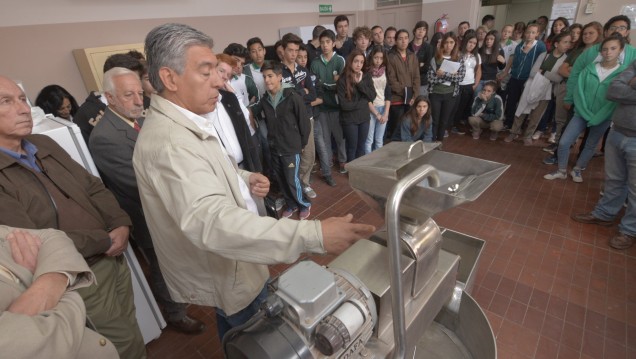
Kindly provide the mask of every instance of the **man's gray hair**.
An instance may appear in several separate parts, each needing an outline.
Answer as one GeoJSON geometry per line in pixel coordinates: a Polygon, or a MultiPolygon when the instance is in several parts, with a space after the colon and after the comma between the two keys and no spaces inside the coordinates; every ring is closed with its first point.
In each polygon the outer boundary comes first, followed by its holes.
{"type": "Polygon", "coordinates": [[[158,93],[162,93],[165,87],[159,76],[159,70],[163,67],[169,68],[180,74],[184,72],[186,57],[186,52],[189,47],[194,46],[203,46],[213,48],[213,39],[200,31],[184,24],[168,23],[156,27],[149,32],[145,40],[145,51],[147,60],[149,80],[153,87],[158,93]]]}
{"type": "Polygon", "coordinates": [[[113,80],[114,78],[125,75],[133,75],[139,79],[139,74],[129,69],[121,67],[114,67],[104,73],[102,85],[102,89],[104,93],[109,93],[114,95],[114,89],[115,91],[113,80]]]}

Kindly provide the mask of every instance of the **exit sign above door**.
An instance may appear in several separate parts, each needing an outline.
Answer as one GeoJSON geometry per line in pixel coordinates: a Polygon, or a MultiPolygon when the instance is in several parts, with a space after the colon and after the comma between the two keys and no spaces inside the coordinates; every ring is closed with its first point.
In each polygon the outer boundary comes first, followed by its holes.
{"type": "Polygon", "coordinates": [[[330,4],[320,4],[319,7],[319,13],[332,13],[332,5],[330,4]]]}

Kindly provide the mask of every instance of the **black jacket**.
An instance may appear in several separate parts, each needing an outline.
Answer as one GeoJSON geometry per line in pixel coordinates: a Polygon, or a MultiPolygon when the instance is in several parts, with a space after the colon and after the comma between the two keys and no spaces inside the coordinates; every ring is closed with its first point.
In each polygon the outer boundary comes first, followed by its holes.
{"type": "Polygon", "coordinates": [[[428,79],[427,74],[430,66],[430,62],[434,54],[434,50],[430,44],[425,41],[423,42],[421,47],[419,48],[417,52],[414,51],[413,42],[411,41],[408,46],[408,50],[409,50],[415,54],[419,64],[420,78],[420,82],[422,86],[428,85],[428,79]]]}
{"type": "Polygon", "coordinates": [[[310,131],[310,121],[303,100],[293,87],[284,87],[280,90],[283,91],[282,98],[275,108],[271,103],[269,93],[265,93],[258,104],[255,107],[256,112],[260,113],[266,122],[268,132],[267,136],[271,152],[275,155],[287,155],[300,154],[307,143],[310,131]]]}
{"type": "Polygon", "coordinates": [[[340,116],[340,122],[343,124],[359,124],[370,120],[370,115],[369,102],[373,102],[377,95],[372,78],[370,73],[364,73],[362,80],[353,86],[351,100],[346,97],[346,77],[344,72],[337,81],[337,93],[339,102],[341,107],[340,116]]]}
{"type": "Polygon", "coordinates": [[[236,95],[225,90],[219,90],[221,97],[221,103],[230,117],[240,146],[243,153],[243,160],[242,164],[244,169],[251,172],[262,172],[262,166],[259,155],[259,147],[256,139],[251,134],[243,112],[241,109],[236,95]]]}
{"type": "Polygon", "coordinates": [[[100,120],[106,110],[106,106],[100,99],[101,95],[95,92],[91,92],[84,102],[79,108],[77,112],[73,118],[73,122],[77,124],[80,129],[85,142],[88,144],[91,133],[94,127],[100,120]]]}

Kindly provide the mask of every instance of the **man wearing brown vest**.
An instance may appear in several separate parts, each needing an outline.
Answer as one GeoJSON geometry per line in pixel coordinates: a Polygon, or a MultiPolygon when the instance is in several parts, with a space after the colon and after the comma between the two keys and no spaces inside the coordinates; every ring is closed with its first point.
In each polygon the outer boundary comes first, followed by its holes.
{"type": "Polygon", "coordinates": [[[77,291],[86,303],[87,315],[99,333],[113,342],[122,358],[145,358],[145,346],[136,320],[130,272],[122,253],[127,249],[131,221],[99,179],[90,174],[49,137],[40,135],[31,135],[33,123],[25,94],[12,80],[0,75],[0,224],[31,229],[55,228],[64,231],[73,241],[75,245],[95,274],[98,284],[77,291]]]}

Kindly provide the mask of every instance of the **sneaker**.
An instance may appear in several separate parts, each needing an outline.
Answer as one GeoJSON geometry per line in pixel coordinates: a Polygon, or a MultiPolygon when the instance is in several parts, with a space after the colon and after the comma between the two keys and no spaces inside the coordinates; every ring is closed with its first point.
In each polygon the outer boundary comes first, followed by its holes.
{"type": "Polygon", "coordinates": [[[275,207],[276,211],[280,211],[283,207],[285,203],[284,199],[283,198],[279,198],[275,200],[275,207]]]}
{"type": "Polygon", "coordinates": [[[551,165],[557,164],[558,160],[556,156],[555,155],[551,155],[543,159],[543,161],[542,161],[544,164],[551,165]]]}
{"type": "Polygon", "coordinates": [[[324,179],[327,184],[332,187],[336,187],[337,185],[337,184],[334,179],[330,176],[325,176],[324,179]]]}
{"type": "Polygon", "coordinates": [[[315,191],[309,186],[307,186],[303,188],[303,192],[311,199],[313,199],[317,197],[317,195],[315,191]]]}
{"type": "Polygon", "coordinates": [[[444,138],[445,138],[449,137],[449,133],[448,130],[445,130],[444,134],[444,138]]]}
{"type": "Polygon", "coordinates": [[[549,143],[554,144],[556,143],[556,132],[555,134],[554,132],[550,134],[548,141],[549,143]]]}
{"type": "Polygon", "coordinates": [[[480,137],[482,131],[473,131],[472,136],[473,139],[478,140],[480,137]]]}
{"type": "Polygon", "coordinates": [[[464,135],[465,133],[465,131],[457,127],[453,127],[451,130],[452,133],[460,135],[464,135]]]}
{"type": "Polygon", "coordinates": [[[583,181],[581,174],[581,169],[575,168],[570,172],[570,174],[574,182],[578,183],[582,183],[583,181]]]}
{"type": "Polygon", "coordinates": [[[347,174],[348,172],[349,171],[345,168],[345,164],[343,163],[342,162],[339,166],[339,173],[343,174],[347,174]]]}
{"type": "Polygon", "coordinates": [[[510,133],[504,140],[504,142],[509,143],[516,139],[519,136],[513,133],[510,133]]]}
{"type": "Polygon", "coordinates": [[[298,208],[289,208],[289,207],[283,211],[282,216],[286,218],[290,218],[294,213],[298,211],[298,208]]]}
{"type": "Polygon", "coordinates": [[[537,140],[541,138],[543,134],[541,131],[537,131],[532,135],[532,139],[535,140],[537,140]]]}
{"type": "Polygon", "coordinates": [[[299,217],[300,220],[306,220],[310,215],[310,208],[312,207],[305,207],[307,208],[303,208],[300,210],[299,217]]]}
{"type": "Polygon", "coordinates": [[[551,173],[544,175],[544,179],[550,180],[559,179],[567,179],[567,172],[558,170],[551,173]]]}
{"type": "Polygon", "coordinates": [[[558,147],[558,145],[554,143],[542,148],[542,150],[549,153],[554,154],[555,150],[556,151],[558,147]]]}
{"type": "Polygon", "coordinates": [[[489,139],[492,141],[496,141],[498,137],[498,133],[496,132],[491,132],[489,139]]]}
{"type": "Polygon", "coordinates": [[[533,144],[533,140],[530,138],[524,138],[523,141],[523,145],[526,146],[532,146],[533,144]]]}

